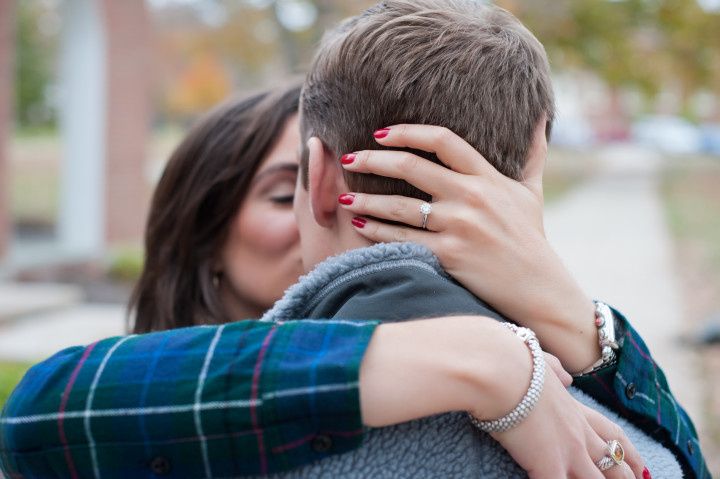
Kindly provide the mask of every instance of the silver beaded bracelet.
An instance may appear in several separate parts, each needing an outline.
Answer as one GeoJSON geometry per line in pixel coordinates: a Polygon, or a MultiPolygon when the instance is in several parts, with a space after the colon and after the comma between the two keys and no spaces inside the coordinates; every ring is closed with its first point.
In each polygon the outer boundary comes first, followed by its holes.
{"type": "Polygon", "coordinates": [[[521,338],[526,344],[531,352],[533,363],[533,368],[532,377],[529,388],[525,395],[517,406],[508,414],[498,419],[492,420],[480,420],[468,413],[472,424],[479,429],[486,432],[504,432],[516,426],[528,416],[538,401],[544,385],[545,369],[545,359],[541,348],[534,332],[527,328],[517,326],[511,323],[502,323],[521,338]]]}

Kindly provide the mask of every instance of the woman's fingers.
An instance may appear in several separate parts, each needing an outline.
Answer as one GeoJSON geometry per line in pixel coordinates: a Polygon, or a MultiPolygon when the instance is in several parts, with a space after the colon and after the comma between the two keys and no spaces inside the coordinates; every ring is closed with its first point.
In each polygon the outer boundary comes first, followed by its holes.
{"type": "Polygon", "coordinates": [[[602,472],[603,476],[608,479],[633,479],[636,477],[633,472],[630,468],[626,463],[619,464],[621,465],[616,465],[602,472]]]}
{"type": "MultiPolygon", "coordinates": [[[[340,196],[338,200],[341,207],[348,210],[357,215],[374,217],[413,226],[418,228],[422,227],[424,215],[421,211],[421,207],[425,202],[418,199],[394,195],[378,195],[355,193],[348,193],[340,196]]],[[[444,230],[443,221],[443,209],[441,204],[437,203],[432,205],[432,210],[428,215],[425,228],[430,231],[440,231],[444,230]]]]}
{"type": "Polygon", "coordinates": [[[427,125],[401,124],[382,129],[382,133],[375,135],[377,141],[384,146],[407,147],[433,153],[449,168],[459,173],[472,175],[497,173],[487,160],[468,143],[449,129],[442,127],[427,125]]]}
{"type": "Polygon", "coordinates": [[[565,388],[569,387],[572,384],[573,380],[571,375],[563,368],[561,363],[558,358],[551,354],[544,352],[546,363],[553,371],[560,380],[565,388]]]}
{"type": "Polygon", "coordinates": [[[588,422],[598,434],[601,437],[606,441],[617,440],[623,448],[624,452],[624,461],[632,472],[634,477],[640,479],[644,479],[643,472],[645,464],[640,454],[621,428],[598,412],[584,405],[582,407],[588,422]]]}
{"type": "Polygon", "coordinates": [[[443,193],[455,190],[459,182],[457,174],[449,169],[418,156],[408,152],[388,150],[368,150],[345,155],[341,161],[342,166],[349,171],[360,173],[371,173],[381,176],[405,180],[412,185],[434,197],[442,197],[443,193]]]}
{"type": "Polygon", "coordinates": [[[370,219],[359,217],[352,219],[352,223],[358,233],[370,240],[376,242],[413,242],[421,244],[431,248],[432,240],[429,238],[434,234],[427,231],[409,228],[405,226],[397,226],[370,219]]]}
{"type": "MultiPolygon", "coordinates": [[[[592,446],[590,456],[594,468],[599,470],[597,463],[605,456],[608,454],[607,443],[601,436],[596,434],[592,441],[592,446]]],[[[624,462],[618,465],[614,465],[602,472],[604,477],[610,479],[634,479],[635,475],[627,463],[624,462]]]]}

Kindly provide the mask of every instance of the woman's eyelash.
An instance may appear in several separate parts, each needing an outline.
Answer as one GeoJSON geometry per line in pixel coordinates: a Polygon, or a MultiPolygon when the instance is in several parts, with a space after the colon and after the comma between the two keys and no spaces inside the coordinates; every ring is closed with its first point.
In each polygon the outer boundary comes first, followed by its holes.
{"type": "Polygon", "coordinates": [[[283,195],[281,196],[275,196],[270,198],[272,202],[279,204],[283,204],[292,203],[294,199],[294,195],[283,195]]]}

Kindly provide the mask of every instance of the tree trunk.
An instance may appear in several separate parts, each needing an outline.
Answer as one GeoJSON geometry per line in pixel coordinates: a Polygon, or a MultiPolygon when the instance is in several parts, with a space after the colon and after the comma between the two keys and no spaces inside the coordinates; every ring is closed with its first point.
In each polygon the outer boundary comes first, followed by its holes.
{"type": "Polygon", "coordinates": [[[10,197],[9,193],[10,187],[8,162],[9,138],[12,130],[13,106],[14,55],[15,15],[15,0],[0,0],[0,264],[6,255],[12,230],[9,209],[10,197]]]}

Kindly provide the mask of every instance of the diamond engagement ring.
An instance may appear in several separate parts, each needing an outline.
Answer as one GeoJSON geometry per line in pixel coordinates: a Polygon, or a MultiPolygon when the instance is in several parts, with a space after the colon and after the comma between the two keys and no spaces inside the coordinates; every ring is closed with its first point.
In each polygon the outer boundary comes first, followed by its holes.
{"type": "Polygon", "coordinates": [[[601,472],[623,463],[624,459],[624,450],[621,444],[617,440],[607,441],[607,454],[595,463],[601,472]]]}
{"type": "Polygon", "coordinates": [[[422,223],[421,227],[423,228],[421,229],[427,229],[427,223],[429,214],[432,212],[432,206],[430,203],[424,202],[420,205],[420,211],[423,216],[422,223]]]}

